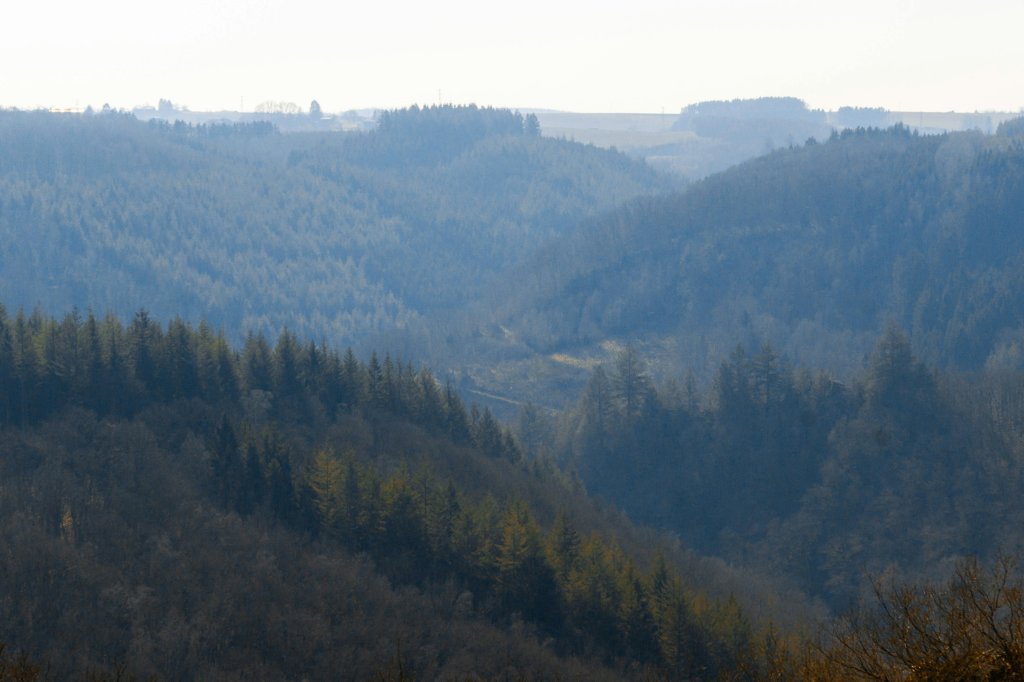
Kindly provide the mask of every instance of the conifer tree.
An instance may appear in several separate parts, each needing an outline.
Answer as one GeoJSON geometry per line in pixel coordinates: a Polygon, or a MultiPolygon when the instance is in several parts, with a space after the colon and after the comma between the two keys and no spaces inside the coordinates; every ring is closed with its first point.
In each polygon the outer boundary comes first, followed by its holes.
{"type": "Polygon", "coordinates": [[[242,476],[242,467],[239,452],[239,445],[234,429],[225,415],[214,433],[211,457],[211,470],[214,489],[218,500],[222,507],[229,508],[234,506],[238,498],[238,489],[242,476]]]}
{"type": "Polygon", "coordinates": [[[446,382],[444,397],[444,403],[446,415],[446,432],[453,441],[460,444],[468,443],[470,436],[469,422],[464,405],[457,392],[450,382],[446,382]]]}
{"type": "Polygon", "coordinates": [[[136,314],[128,329],[129,351],[132,371],[134,376],[146,389],[151,390],[156,388],[158,371],[156,355],[157,351],[156,347],[158,339],[156,326],[145,309],[141,309],[136,314]]]}
{"type": "Polygon", "coordinates": [[[14,371],[16,378],[16,400],[15,404],[19,419],[19,424],[23,426],[36,417],[35,411],[36,405],[36,393],[39,381],[38,374],[38,363],[32,333],[23,312],[19,311],[15,319],[14,330],[12,337],[12,345],[14,364],[14,371]]]}
{"type": "Polygon", "coordinates": [[[176,317],[169,323],[165,337],[165,363],[164,372],[166,376],[164,383],[166,389],[171,397],[184,398],[194,397],[199,391],[199,380],[196,354],[192,332],[182,320],[176,317]]]}
{"type": "Polygon", "coordinates": [[[579,559],[580,543],[580,537],[574,526],[563,511],[558,512],[548,532],[545,548],[548,561],[552,567],[560,584],[567,584],[574,569],[579,559]]]}
{"type": "Polygon", "coordinates": [[[649,377],[638,354],[632,345],[628,345],[624,350],[620,352],[615,362],[615,370],[611,380],[611,393],[619,408],[619,412],[630,422],[638,418],[651,397],[653,390],[649,377]]]}
{"type": "Polygon", "coordinates": [[[376,351],[373,351],[366,369],[368,399],[373,406],[381,407],[385,405],[387,401],[387,388],[385,385],[383,370],[377,356],[376,351]]]}
{"type": "Polygon", "coordinates": [[[242,375],[246,389],[250,391],[254,390],[273,391],[274,383],[272,354],[266,339],[261,335],[249,333],[245,341],[242,356],[242,375]]]}
{"type": "Polygon", "coordinates": [[[85,404],[102,413],[106,411],[106,397],[103,392],[104,376],[106,372],[103,359],[102,344],[100,336],[99,326],[94,315],[90,312],[86,318],[81,336],[81,354],[82,370],[80,374],[77,391],[85,404]]]}
{"type": "Polygon", "coordinates": [[[0,426],[13,423],[14,416],[15,382],[16,384],[14,354],[8,320],[4,306],[0,302],[0,388],[0,426]]]}
{"type": "Polygon", "coordinates": [[[350,409],[365,402],[367,391],[367,385],[365,372],[353,352],[349,347],[345,353],[341,365],[341,403],[350,409]]]}
{"type": "Polygon", "coordinates": [[[342,477],[341,464],[327,449],[318,449],[311,463],[308,481],[319,523],[321,533],[335,538],[340,532],[342,510],[342,477]]]}

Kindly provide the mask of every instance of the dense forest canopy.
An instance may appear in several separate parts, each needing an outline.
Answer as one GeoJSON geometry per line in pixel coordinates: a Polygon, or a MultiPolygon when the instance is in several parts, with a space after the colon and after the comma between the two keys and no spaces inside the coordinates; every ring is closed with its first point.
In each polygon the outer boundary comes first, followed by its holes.
{"type": "MultiPolygon", "coordinates": [[[[691,384],[656,386],[638,353],[628,347],[611,366],[597,368],[577,407],[558,419],[525,410],[514,434],[422,369],[384,354],[364,360],[283,332],[274,343],[254,334],[237,348],[204,323],[195,328],[177,318],[164,327],[140,310],[127,326],[112,317],[7,314],[0,308],[0,517],[8,544],[0,569],[8,587],[0,637],[61,677],[88,670],[212,678],[323,675],[342,666],[366,677],[404,670],[417,676],[484,674],[693,679],[862,679],[845,668],[869,664],[892,671],[936,661],[927,639],[898,659],[879,653],[893,623],[933,621],[939,638],[987,625],[985,608],[1021,611],[1015,564],[997,553],[1024,546],[1018,531],[1024,403],[1020,375],[1004,371],[969,380],[928,369],[915,358],[906,337],[892,327],[879,340],[861,379],[850,385],[787,366],[768,346],[751,355],[739,348],[719,369],[710,395],[691,384]],[[841,609],[886,571],[905,579],[956,573],[944,592],[895,582],[879,588],[880,613],[871,607],[834,623],[830,636],[809,649],[793,635],[822,617],[795,592],[680,551],[672,539],[643,531],[585,496],[583,487],[623,506],[634,517],[678,530],[689,542],[752,567],[786,576],[841,609]],[[964,555],[995,561],[992,577],[964,555]],[[760,608],[754,620],[727,594],[760,608]],[[962,610],[957,621],[937,621],[948,607],[962,610]],[[782,631],[765,625],[767,616],[788,624],[782,631]]],[[[970,670],[996,666],[973,633],[956,665],[970,670]]],[[[1018,647],[1022,638],[996,620],[988,633],[1018,647]]],[[[2,665],[34,671],[30,663],[11,660],[2,665]]]]}
{"type": "Polygon", "coordinates": [[[726,674],[757,653],[763,632],[727,593],[744,593],[754,605],[764,599],[720,568],[708,595],[701,583],[708,568],[668,539],[643,531],[586,498],[576,480],[542,459],[526,459],[516,439],[485,410],[465,407],[456,391],[406,362],[372,353],[368,362],[283,332],[274,343],[256,335],[237,348],[202,323],[196,329],[177,318],[163,327],[140,310],[126,327],[114,317],[8,315],[0,308],[0,521],[5,544],[0,570],[6,596],[0,603],[0,638],[65,679],[92,671],[203,679],[331,677],[340,669],[361,680],[401,667],[416,678],[511,675],[605,679],[726,674]]]}
{"type": "Polygon", "coordinates": [[[811,138],[826,139],[832,130],[824,111],[809,109],[803,101],[793,97],[764,97],[760,98],[698,102],[684,107],[672,126],[673,131],[693,132],[700,139],[715,143],[710,147],[721,160],[713,166],[716,170],[724,170],[730,166],[764,154],[778,148],[790,147],[811,138]]]}
{"type": "Polygon", "coordinates": [[[906,330],[918,354],[931,364],[966,369],[1001,366],[1019,367],[1024,321],[1019,303],[1024,267],[1024,145],[1017,136],[968,133],[921,137],[899,127],[887,130],[853,130],[825,142],[777,151],[665,197],[640,199],[580,227],[571,235],[551,244],[515,273],[516,295],[493,298],[497,322],[511,330],[524,345],[543,353],[575,354],[610,338],[663,347],[662,356],[682,372],[689,366],[705,379],[738,341],[756,349],[763,341],[806,366],[831,369],[843,376],[857,369],[884,328],[894,323],[906,330]]]}
{"type": "Polygon", "coordinates": [[[993,560],[999,551],[1017,552],[1024,548],[1018,490],[1024,483],[1024,395],[1021,371],[1011,369],[971,376],[929,369],[916,358],[905,335],[891,327],[878,340],[866,366],[850,383],[840,383],[828,374],[793,367],[766,345],[751,352],[739,347],[719,366],[711,386],[704,392],[691,381],[656,385],[638,353],[629,347],[611,364],[597,368],[576,407],[556,421],[524,413],[517,428],[528,452],[546,451],[578,472],[588,490],[621,505],[634,519],[678,531],[685,541],[700,550],[791,577],[805,590],[841,610],[867,588],[866,580],[891,569],[906,577],[926,575],[939,579],[962,556],[993,560]]]}
{"type": "MultiPolygon", "coordinates": [[[[0,677],[150,676],[208,679],[330,677],[342,669],[357,678],[731,679],[1016,679],[1024,668],[1021,579],[1024,467],[1024,144],[1020,120],[1002,123],[997,132],[920,136],[905,128],[857,129],[797,142],[685,188],[616,152],[541,137],[536,117],[487,108],[441,106],[385,112],[372,133],[282,133],[270,124],[145,123],[115,112],[77,116],[0,111],[0,288],[9,305],[0,316],[0,677]],[[517,415],[510,429],[491,408],[465,404],[472,394],[517,415]],[[436,361],[441,379],[399,356],[436,361]]],[[[821,126],[820,116],[793,98],[703,103],[682,112],[680,125],[760,136],[779,123],[821,126]]],[[[865,121],[885,112],[852,109],[839,114],[865,121]]]]}
{"type": "MultiPolygon", "coordinates": [[[[374,132],[281,134],[267,124],[193,126],[145,123],[114,113],[83,117],[5,111],[0,120],[0,283],[10,303],[62,313],[71,305],[129,315],[144,304],[156,318],[203,317],[238,341],[250,330],[276,335],[283,328],[338,343],[379,344],[459,372],[463,386],[508,399],[563,405],[586,377],[543,359],[552,353],[575,356],[608,341],[643,341],[660,367],[692,368],[704,382],[737,341],[755,347],[766,340],[787,357],[844,375],[856,369],[890,321],[907,330],[920,357],[938,366],[968,368],[1021,363],[1017,238],[1024,153],[1010,121],[994,136],[971,133],[919,137],[902,128],[848,131],[823,143],[783,149],[669,195],[636,198],[669,187],[667,179],[615,152],[538,136],[534,117],[478,107],[426,107],[384,113],[374,132]],[[551,380],[534,381],[544,363],[551,380]]],[[[803,103],[785,98],[695,107],[693,116],[799,110],[803,103]]]]}
{"type": "Polygon", "coordinates": [[[669,188],[667,179],[617,153],[539,136],[535,118],[503,110],[446,106],[386,112],[373,132],[281,134],[267,123],[197,126],[140,121],[118,113],[77,116],[32,112],[0,112],[0,288],[9,304],[43,308],[61,314],[71,306],[128,315],[143,306],[164,322],[176,315],[205,318],[238,341],[248,330],[278,334],[284,327],[340,343],[364,342],[374,332],[422,326],[424,319],[461,306],[501,270],[529,248],[572,227],[584,217],[639,194],[669,188]]]}

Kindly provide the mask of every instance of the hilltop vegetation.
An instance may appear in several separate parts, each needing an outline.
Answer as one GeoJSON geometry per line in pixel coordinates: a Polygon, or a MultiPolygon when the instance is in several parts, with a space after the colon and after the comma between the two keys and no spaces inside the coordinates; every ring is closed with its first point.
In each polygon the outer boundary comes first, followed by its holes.
{"type": "Polygon", "coordinates": [[[249,330],[277,334],[286,326],[302,334],[356,344],[381,331],[423,326],[423,320],[463,306],[501,270],[534,245],[565,231],[584,217],[639,194],[667,188],[668,182],[643,165],[614,152],[539,137],[535,119],[504,111],[466,107],[436,107],[386,113],[373,133],[281,134],[268,124],[192,126],[155,121],[143,123],[125,115],[62,116],[38,112],[0,112],[0,286],[8,303],[62,313],[72,306],[129,315],[142,306],[165,322],[176,315],[207,319],[237,341],[249,330]]]}
{"type": "MultiPolygon", "coordinates": [[[[59,678],[106,673],[207,679],[352,677],[618,679],[839,679],[1020,675],[1020,572],[1007,554],[1024,550],[1019,490],[1024,484],[1024,274],[1024,148],[1019,121],[1003,122],[998,133],[919,136],[904,128],[854,130],[782,149],[675,192],[667,179],[617,153],[541,137],[534,117],[474,107],[434,107],[385,113],[374,132],[280,134],[272,125],[145,124],[119,114],[0,113],[0,287],[19,312],[0,317],[0,583],[0,674],[36,675],[35,660],[59,678]],[[512,432],[489,409],[465,405],[459,387],[474,385],[519,414],[512,432]],[[874,592],[876,605],[822,627],[824,609],[840,610],[874,592]],[[443,380],[398,355],[432,361],[443,380]],[[816,647],[799,641],[807,629],[827,633],[816,647]]],[[[818,126],[801,102],[786,98],[747,103],[713,101],[684,114],[690,125],[713,131],[778,115],[818,126]]],[[[850,119],[873,119],[879,111],[850,110],[850,119]]]]}
{"type": "Polygon", "coordinates": [[[548,245],[515,271],[516,295],[493,298],[494,320],[511,330],[525,346],[539,353],[574,353],[607,338],[664,344],[676,368],[689,366],[705,378],[739,341],[756,349],[763,341],[804,365],[830,369],[844,375],[856,369],[887,325],[894,323],[905,329],[921,358],[938,366],[968,369],[1019,365],[1024,321],[1018,301],[1024,286],[1024,232],[1018,229],[1024,209],[1024,147],[1018,138],[970,133],[924,137],[899,127],[888,130],[857,130],[838,135],[826,143],[778,151],[698,183],[683,192],[651,199],[640,199],[580,227],[573,235],[548,245]]]}
{"type": "Polygon", "coordinates": [[[140,311],[126,328],[116,318],[7,316],[0,310],[0,524],[6,545],[0,563],[6,594],[0,605],[0,640],[29,654],[62,679],[123,666],[130,675],[212,679],[350,676],[362,680],[400,666],[414,678],[478,676],[616,678],[723,674],[757,652],[761,631],[732,600],[708,596],[695,577],[702,563],[589,501],[574,480],[543,461],[525,459],[517,442],[485,411],[466,409],[452,387],[439,385],[428,370],[374,354],[365,362],[283,332],[274,345],[255,335],[237,350],[203,324],[194,329],[177,318],[163,328],[140,311]]]}
{"type": "Polygon", "coordinates": [[[848,384],[789,365],[767,345],[752,354],[739,347],[718,369],[710,388],[704,392],[693,382],[655,384],[636,351],[627,348],[612,365],[598,367],[575,407],[553,422],[540,413],[524,413],[517,428],[529,451],[543,451],[577,471],[588,490],[617,504],[638,521],[676,530],[689,545],[747,566],[795,580],[802,589],[841,612],[869,587],[869,580],[891,570],[904,579],[941,578],[963,556],[994,560],[1000,551],[1015,553],[1024,549],[1018,489],[1024,484],[1024,396],[1019,369],[969,376],[931,370],[915,358],[906,337],[892,327],[879,340],[866,367],[848,384]]]}

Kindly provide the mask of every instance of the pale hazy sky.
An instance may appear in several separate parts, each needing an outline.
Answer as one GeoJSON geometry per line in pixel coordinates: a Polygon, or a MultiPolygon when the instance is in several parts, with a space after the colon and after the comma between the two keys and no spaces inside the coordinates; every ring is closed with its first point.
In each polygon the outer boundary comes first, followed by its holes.
{"type": "Polygon", "coordinates": [[[865,1],[753,0],[518,0],[498,4],[473,0],[332,0],[182,0],[157,4],[135,0],[3,0],[0,6],[0,106],[97,107],[105,103],[123,109],[167,98],[196,110],[252,108],[262,100],[291,101],[306,107],[315,97],[326,111],[423,103],[446,102],[583,111],[671,112],[698,100],[777,95],[799,96],[814,107],[833,109],[843,105],[882,106],[896,110],[1019,111],[1024,102],[1024,0],[869,0],[865,1]]]}

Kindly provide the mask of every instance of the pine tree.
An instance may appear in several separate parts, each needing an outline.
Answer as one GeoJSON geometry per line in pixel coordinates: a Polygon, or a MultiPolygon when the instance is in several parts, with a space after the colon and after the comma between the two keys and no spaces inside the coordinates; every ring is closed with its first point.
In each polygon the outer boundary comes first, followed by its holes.
{"type": "Polygon", "coordinates": [[[453,553],[453,544],[456,524],[462,510],[462,503],[458,491],[453,482],[449,481],[448,485],[443,489],[433,488],[430,492],[425,518],[430,550],[435,562],[443,574],[452,571],[455,567],[453,553]]]}
{"type": "Polygon", "coordinates": [[[147,390],[152,391],[157,388],[158,371],[156,354],[157,336],[157,327],[151,320],[148,313],[145,309],[141,309],[136,314],[128,329],[129,349],[131,368],[134,376],[147,390]]]}
{"type": "Polygon", "coordinates": [[[293,407],[297,406],[296,400],[301,402],[303,395],[302,384],[300,378],[300,348],[294,335],[286,329],[281,332],[273,353],[273,381],[275,400],[279,402],[285,401],[293,407]]]}
{"type": "Polygon", "coordinates": [[[269,493],[271,510],[277,518],[287,523],[295,521],[296,501],[294,484],[290,460],[280,443],[273,437],[268,434],[263,439],[263,447],[264,460],[267,464],[269,493]]]}
{"type": "Polygon", "coordinates": [[[341,507],[341,535],[344,540],[356,546],[365,546],[377,524],[376,510],[372,508],[370,504],[364,504],[360,472],[356,464],[354,451],[348,450],[344,458],[341,507]]]}
{"type": "Polygon", "coordinates": [[[933,379],[924,366],[914,358],[909,341],[903,333],[894,326],[890,326],[877,344],[870,358],[866,388],[867,407],[877,416],[898,416],[907,425],[936,422],[939,415],[938,397],[933,379]]]}
{"type": "Polygon", "coordinates": [[[548,533],[545,548],[548,561],[552,567],[560,584],[564,585],[568,583],[571,575],[579,559],[580,545],[580,536],[564,512],[560,511],[556,516],[548,533]]]}
{"type": "Polygon", "coordinates": [[[602,365],[594,369],[581,400],[583,418],[580,428],[584,433],[588,434],[587,441],[594,440],[603,440],[607,432],[611,429],[614,412],[612,386],[602,365]]]}
{"type": "Polygon", "coordinates": [[[243,515],[249,515],[262,504],[266,494],[266,482],[263,464],[256,446],[252,443],[248,443],[245,448],[246,454],[243,465],[244,471],[239,502],[237,506],[239,513],[243,515]]]}
{"type": "Polygon", "coordinates": [[[349,410],[365,403],[367,394],[367,382],[366,373],[355,356],[351,348],[347,348],[341,364],[341,384],[342,396],[340,402],[349,410]]]}
{"type": "Polygon", "coordinates": [[[245,386],[248,391],[259,390],[272,392],[274,387],[274,375],[273,364],[269,345],[263,336],[250,333],[246,338],[242,355],[242,373],[245,386]]]}
{"type": "Polygon", "coordinates": [[[556,627],[561,619],[560,601],[554,573],[544,557],[539,528],[525,503],[517,500],[510,503],[502,518],[500,540],[495,550],[496,588],[499,601],[506,612],[518,611],[531,620],[549,627],[556,627]]]}
{"type": "Polygon", "coordinates": [[[38,363],[34,344],[28,322],[21,310],[16,317],[12,337],[12,350],[16,388],[16,397],[14,403],[19,425],[24,426],[29,422],[35,419],[35,397],[38,386],[38,363]]]}
{"type": "Polygon", "coordinates": [[[501,428],[487,407],[481,414],[474,405],[471,411],[471,423],[470,427],[473,444],[487,455],[494,458],[503,458],[512,460],[516,458],[517,449],[514,445],[506,444],[501,428]]]}
{"type": "Polygon", "coordinates": [[[190,398],[199,394],[198,362],[194,345],[193,334],[184,321],[177,317],[169,323],[165,339],[165,365],[164,370],[166,377],[164,384],[169,392],[169,397],[182,398],[190,398]]]}
{"type": "Polygon", "coordinates": [[[455,443],[464,444],[469,442],[470,436],[469,422],[464,405],[455,389],[449,381],[445,387],[444,402],[446,417],[446,433],[455,443]]]}
{"type": "Polygon", "coordinates": [[[16,399],[16,382],[14,353],[7,315],[4,306],[0,303],[0,426],[9,425],[14,422],[14,403],[16,399]]]}
{"type": "Polygon", "coordinates": [[[239,447],[235,432],[225,415],[214,433],[211,457],[211,469],[214,491],[221,506],[225,508],[233,508],[238,498],[238,491],[243,472],[239,451],[239,447]]]}
{"type": "Polygon", "coordinates": [[[213,380],[215,387],[215,394],[219,399],[229,403],[234,403],[239,398],[239,378],[236,371],[237,357],[225,339],[222,329],[214,342],[214,356],[216,368],[213,380]]]}
{"type": "Polygon", "coordinates": [[[310,466],[310,471],[308,475],[308,483],[319,522],[320,532],[331,537],[337,537],[340,532],[342,510],[342,472],[341,463],[327,450],[321,449],[316,452],[310,466]]]}
{"type": "Polygon", "coordinates": [[[636,660],[657,660],[657,635],[655,622],[648,601],[648,594],[634,563],[623,555],[617,581],[617,592],[619,596],[618,616],[620,625],[622,654],[636,660]]]}
{"type": "Polygon", "coordinates": [[[387,390],[382,368],[377,356],[376,351],[373,351],[369,362],[366,369],[368,399],[372,405],[379,407],[385,406],[387,402],[387,390]]]}
{"type": "Polygon", "coordinates": [[[108,398],[110,411],[118,415],[128,414],[137,405],[136,397],[142,392],[138,382],[133,378],[128,360],[124,355],[124,331],[119,322],[113,315],[109,314],[105,317],[101,331],[107,368],[104,384],[101,390],[102,394],[108,398]]]}
{"type": "Polygon", "coordinates": [[[86,318],[81,336],[81,353],[82,371],[79,378],[78,394],[82,397],[84,403],[100,413],[106,412],[108,399],[103,392],[106,370],[103,359],[103,352],[99,326],[94,315],[90,312],[86,318]]]}
{"type": "Polygon", "coordinates": [[[418,420],[429,429],[436,432],[444,432],[445,412],[442,396],[436,380],[428,369],[421,369],[418,375],[420,400],[420,406],[418,410],[418,420]]]}
{"type": "Polygon", "coordinates": [[[629,344],[617,357],[615,363],[615,371],[611,379],[611,393],[619,408],[619,412],[630,422],[638,418],[650,400],[653,393],[653,388],[649,377],[639,356],[634,348],[629,344]]]}
{"type": "Polygon", "coordinates": [[[69,363],[68,354],[62,351],[59,326],[52,320],[47,320],[44,324],[41,339],[39,381],[40,416],[47,415],[60,409],[65,401],[74,365],[69,363]]]}

